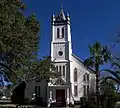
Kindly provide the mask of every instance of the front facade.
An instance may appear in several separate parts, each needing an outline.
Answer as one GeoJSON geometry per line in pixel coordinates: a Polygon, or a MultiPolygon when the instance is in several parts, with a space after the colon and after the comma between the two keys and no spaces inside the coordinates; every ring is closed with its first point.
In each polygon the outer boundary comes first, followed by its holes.
{"type": "Polygon", "coordinates": [[[51,50],[51,59],[54,64],[56,67],[60,75],[60,77],[55,79],[51,79],[53,83],[49,83],[47,84],[45,80],[39,83],[32,82],[27,83],[26,92],[26,97],[31,99],[33,95],[34,93],[36,97],[42,97],[44,103],[56,103],[59,107],[59,105],[63,106],[67,104],[74,104],[75,101],[80,101],[80,97],[87,96],[88,92],[95,92],[95,76],[92,70],[87,68],[84,66],[82,61],[72,53],[72,47],[71,34],[71,30],[70,17],[68,13],[66,16],[61,8],[59,15],[57,16],[54,15],[53,14],[51,23],[52,27],[52,31],[51,50]]]}
{"type": "Polygon", "coordinates": [[[51,51],[51,59],[54,64],[56,67],[60,75],[60,77],[55,79],[50,79],[53,80],[53,83],[48,83],[47,97],[49,101],[50,99],[53,103],[62,104],[70,104],[70,103],[74,104],[75,101],[80,101],[80,97],[86,96],[88,92],[95,92],[95,75],[94,75],[92,70],[91,69],[87,69],[83,64],[81,60],[72,53],[72,47],[71,34],[71,30],[70,17],[68,13],[66,16],[61,8],[59,15],[57,16],[53,15],[52,18],[52,32],[51,51]]]}

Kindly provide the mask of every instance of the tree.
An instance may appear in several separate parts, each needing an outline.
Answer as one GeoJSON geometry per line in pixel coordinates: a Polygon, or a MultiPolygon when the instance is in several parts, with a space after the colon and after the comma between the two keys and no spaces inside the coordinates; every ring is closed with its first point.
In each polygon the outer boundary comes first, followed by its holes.
{"type": "Polygon", "coordinates": [[[40,29],[40,25],[38,21],[35,16],[36,15],[25,16],[24,12],[25,12],[26,7],[22,0],[1,0],[0,3],[0,69],[3,69],[4,73],[7,75],[10,80],[10,81],[17,82],[19,78],[20,79],[23,79],[28,81],[32,79],[37,79],[41,80],[44,79],[48,80],[49,78],[54,76],[56,74],[55,72],[55,68],[52,63],[49,56],[42,59],[38,59],[38,55],[37,55],[39,47],[40,36],[39,33],[40,29]]]}
{"type": "Polygon", "coordinates": [[[100,65],[104,65],[103,64],[108,62],[108,61],[111,57],[111,56],[110,52],[109,52],[107,47],[102,45],[98,42],[96,42],[96,43],[90,46],[88,46],[89,48],[90,53],[90,57],[84,61],[84,64],[89,67],[93,68],[96,76],[96,88],[97,102],[98,106],[99,104],[99,94],[100,96],[99,89],[99,83],[100,69],[100,65]]]}
{"type": "Polygon", "coordinates": [[[100,95],[101,103],[103,108],[114,108],[115,106],[115,104],[119,97],[116,91],[116,87],[115,86],[116,84],[117,83],[111,80],[107,80],[106,82],[104,77],[101,81],[101,88],[100,86],[101,90],[101,97],[100,95]]]}
{"type": "Polygon", "coordinates": [[[39,42],[39,30],[40,28],[39,23],[34,15],[32,15],[28,17],[24,15],[25,5],[21,0],[4,0],[0,1],[0,61],[2,61],[0,64],[3,67],[8,70],[10,71],[7,73],[10,79],[15,81],[18,76],[22,76],[25,70],[25,69],[31,60],[34,61],[35,58],[37,58],[37,54],[39,42]]]}
{"type": "Polygon", "coordinates": [[[29,68],[27,73],[25,74],[24,79],[26,79],[26,81],[29,81],[34,80],[40,82],[40,81],[45,79],[48,83],[50,80],[50,78],[54,78],[53,79],[59,76],[59,75],[56,68],[51,60],[51,57],[50,56],[46,56],[46,57],[41,58],[43,59],[37,60],[34,62],[32,62],[32,64],[29,68]]]}

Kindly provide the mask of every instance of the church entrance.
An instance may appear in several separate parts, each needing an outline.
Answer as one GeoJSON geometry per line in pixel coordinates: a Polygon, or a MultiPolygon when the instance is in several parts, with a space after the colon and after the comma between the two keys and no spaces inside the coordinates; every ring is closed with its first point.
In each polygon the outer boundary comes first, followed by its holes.
{"type": "Polygon", "coordinates": [[[65,89],[57,89],[56,92],[56,105],[59,106],[66,106],[65,93],[65,89]]]}

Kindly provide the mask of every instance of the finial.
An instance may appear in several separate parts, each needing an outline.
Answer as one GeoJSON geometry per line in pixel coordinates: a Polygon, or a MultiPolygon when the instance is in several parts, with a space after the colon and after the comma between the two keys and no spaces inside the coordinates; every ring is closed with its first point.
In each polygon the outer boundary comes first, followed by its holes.
{"type": "Polygon", "coordinates": [[[66,17],[68,22],[70,23],[70,17],[68,12],[67,11],[67,16],[66,17]]]}
{"type": "Polygon", "coordinates": [[[69,13],[67,11],[67,17],[69,17],[69,13]]]}
{"type": "Polygon", "coordinates": [[[55,15],[53,13],[52,17],[52,21],[55,21],[55,15]]]}
{"type": "Polygon", "coordinates": [[[60,8],[62,11],[63,7],[62,4],[61,4],[60,8]]]}
{"type": "Polygon", "coordinates": [[[53,13],[52,17],[54,18],[55,16],[53,13]]]}

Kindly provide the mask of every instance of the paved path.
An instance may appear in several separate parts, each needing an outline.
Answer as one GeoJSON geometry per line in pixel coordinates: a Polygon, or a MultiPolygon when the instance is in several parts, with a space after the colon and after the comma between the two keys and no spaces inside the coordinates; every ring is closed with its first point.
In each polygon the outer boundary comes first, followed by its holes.
{"type": "MultiPolygon", "coordinates": [[[[48,107],[44,107],[33,105],[22,105],[22,108],[46,108],[48,107]]],[[[2,104],[4,105],[0,104],[0,107],[5,107],[9,108],[7,107],[16,108],[16,105],[14,104],[2,104]]],[[[52,108],[79,108],[79,106],[75,106],[77,107],[49,107],[52,108]]]]}
{"type": "MultiPolygon", "coordinates": [[[[11,102],[11,100],[0,100],[0,107],[5,107],[9,108],[7,107],[16,108],[16,104],[10,104],[11,102]]],[[[34,105],[22,105],[22,108],[48,108],[46,107],[42,107],[34,105]]],[[[79,108],[79,106],[74,106],[76,107],[50,107],[53,108],[79,108]]]]}
{"type": "MultiPolygon", "coordinates": [[[[48,107],[44,107],[33,105],[22,105],[22,108],[46,108],[48,107]]],[[[12,108],[16,108],[16,105],[14,104],[7,104],[1,105],[0,103],[0,107],[8,107],[6,108],[11,107],[12,108]]],[[[49,107],[52,108],[80,108],[77,106],[75,107],[49,107]]]]}
{"type": "MultiPolygon", "coordinates": [[[[16,108],[16,105],[14,104],[0,104],[0,107],[7,107],[8,108],[8,107],[12,108],[16,108]]],[[[37,107],[34,105],[21,105],[21,108],[42,108],[40,107],[41,106],[37,107]]]]}
{"type": "Polygon", "coordinates": [[[11,100],[0,100],[0,103],[11,103],[11,100]]]}

